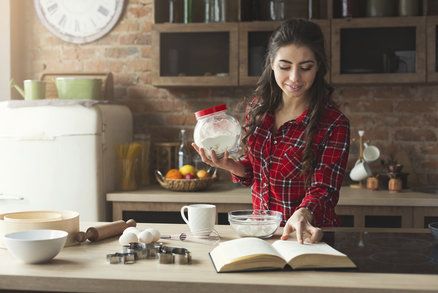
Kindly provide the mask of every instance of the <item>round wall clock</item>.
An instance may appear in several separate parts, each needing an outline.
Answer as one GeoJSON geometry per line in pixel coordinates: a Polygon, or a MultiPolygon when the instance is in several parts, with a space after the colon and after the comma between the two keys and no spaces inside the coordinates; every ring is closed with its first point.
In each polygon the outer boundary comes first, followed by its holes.
{"type": "Polygon", "coordinates": [[[34,0],[34,5],[38,16],[46,28],[55,35],[65,41],[80,44],[92,42],[102,37],[110,31],[115,25],[122,14],[125,0],[34,0]]]}

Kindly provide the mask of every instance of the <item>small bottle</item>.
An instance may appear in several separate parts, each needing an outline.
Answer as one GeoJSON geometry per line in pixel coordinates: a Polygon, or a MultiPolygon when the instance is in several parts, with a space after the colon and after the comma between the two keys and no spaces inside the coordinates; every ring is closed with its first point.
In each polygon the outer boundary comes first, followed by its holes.
{"type": "Polygon", "coordinates": [[[353,0],[341,0],[341,16],[344,18],[349,18],[353,17],[353,0]]]}
{"type": "Polygon", "coordinates": [[[184,0],[183,4],[184,7],[183,12],[184,10],[184,15],[183,22],[187,24],[192,22],[192,0],[184,0]]]}
{"type": "Polygon", "coordinates": [[[178,168],[179,168],[185,165],[190,164],[192,163],[191,156],[191,149],[188,145],[188,143],[185,129],[181,129],[180,132],[180,143],[181,141],[178,151],[178,168]]]}
{"type": "Polygon", "coordinates": [[[176,22],[175,15],[175,0],[169,0],[169,23],[174,23],[176,22]]]}
{"type": "Polygon", "coordinates": [[[317,19],[320,17],[319,14],[319,4],[318,0],[308,0],[308,19],[317,19]]]}
{"type": "Polygon", "coordinates": [[[207,23],[211,22],[211,4],[211,0],[204,0],[204,22],[207,23]]]}

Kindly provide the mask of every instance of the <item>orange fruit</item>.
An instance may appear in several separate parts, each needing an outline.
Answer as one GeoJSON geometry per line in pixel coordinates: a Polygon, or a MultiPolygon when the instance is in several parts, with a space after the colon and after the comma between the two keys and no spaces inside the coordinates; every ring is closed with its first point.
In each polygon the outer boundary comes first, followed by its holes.
{"type": "Polygon", "coordinates": [[[200,169],[202,170],[199,170],[196,174],[199,179],[206,179],[210,176],[209,175],[206,170],[200,169]]]}
{"type": "Polygon", "coordinates": [[[165,178],[168,179],[183,179],[183,175],[180,173],[178,169],[171,169],[166,173],[165,178]]]}

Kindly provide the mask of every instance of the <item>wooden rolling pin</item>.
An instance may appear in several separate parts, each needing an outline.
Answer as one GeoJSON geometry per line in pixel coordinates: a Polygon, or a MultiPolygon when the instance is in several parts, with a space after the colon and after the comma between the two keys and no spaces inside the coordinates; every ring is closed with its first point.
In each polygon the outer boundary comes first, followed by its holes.
{"type": "Polygon", "coordinates": [[[103,240],[115,236],[122,234],[125,229],[129,227],[135,227],[136,223],[134,219],[129,219],[126,223],[122,220],[117,221],[99,226],[95,227],[90,227],[84,232],[79,232],[76,237],[77,242],[83,242],[87,240],[93,242],[103,240]]]}

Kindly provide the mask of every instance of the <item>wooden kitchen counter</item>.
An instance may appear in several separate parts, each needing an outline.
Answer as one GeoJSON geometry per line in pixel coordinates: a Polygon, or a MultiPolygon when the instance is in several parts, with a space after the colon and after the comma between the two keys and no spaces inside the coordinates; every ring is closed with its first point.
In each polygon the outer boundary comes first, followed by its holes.
{"type": "MultiPolygon", "coordinates": [[[[193,257],[193,265],[159,264],[158,259],[148,260],[141,260],[134,264],[128,265],[119,264],[111,265],[106,262],[106,254],[120,251],[121,248],[116,237],[105,241],[64,248],[58,256],[50,263],[37,265],[28,265],[18,262],[4,249],[0,249],[0,291],[23,290],[77,292],[206,292],[211,293],[220,292],[237,293],[272,292],[316,292],[321,289],[324,293],[337,292],[436,292],[438,285],[437,275],[386,274],[332,271],[274,271],[231,273],[217,274],[208,256],[212,246],[190,242],[168,241],[164,244],[183,247],[190,250],[193,257]]],[[[186,225],[168,224],[140,224],[140,228],[152,227],[160,230],[162,234],[171,234],[186,231],[186,225]]],[[[216,226],[223,240],[232,239],[235,235],[229,226],[216,226]]],[[[93,223],[82,223],[83,229],[93,223]]],[[[349,228],[338,228],[338,230],[349,228]]]]}
{"type": "MultiPolygon", "coordinates": [[[[387,191],[372,191],[365,189],[356,189],[342,186],[339,201],[336,211],[340,215],[350,216],[354,217],[354,227],[365,227],[367,217],[380,216],[399,218],[400,228],[424,228],[428,218],[438,218],[438,195],[409,191],[405,191],[398,193],[391,193],[387,191]]],[[[144,212],[157,211],[164,211],[179,212],[183,205],[198,203],[210,203],[216,205],[218,212],[225,213],[232,210],[245,209],[251,208],[251,200],[250,189],[227,183],[218,183],[208,190],[197,192],[175,192],[164,189],[158,185],[152,185],[142,190],[127,192],[116,192],[107,194],[107,201],[112,203],[113,220],[122,219],[124,211],[140,211],[144,212]]]]}

